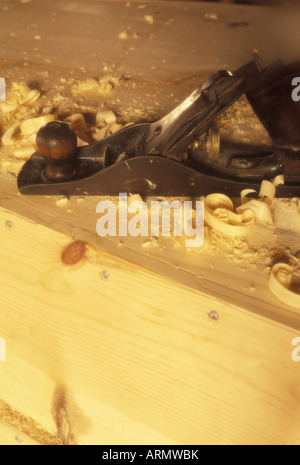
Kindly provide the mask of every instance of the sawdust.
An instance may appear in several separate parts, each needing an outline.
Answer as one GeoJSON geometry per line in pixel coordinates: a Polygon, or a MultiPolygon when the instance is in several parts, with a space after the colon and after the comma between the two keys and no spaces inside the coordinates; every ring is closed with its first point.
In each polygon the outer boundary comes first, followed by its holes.
{"type": "Polygon", "coordinates": [[[227,259],[242,268],[248,268],[255,269],[259,266],[263,266],[268,272],[268,269],[271,265],[273,261],[274,249],[271,249],[266,246],[255,248],[249,244],[247,238],[235,237],[228,236],[209,228],[209,239],[207,249],[207,253],[214,256],[226,256],[227,259]]]}
{"type": "Polygon", "coordinates": [[[284,230],[298,234],[300,233],[300,198],[293,198],[291,199],[275,199],[274,206],[274,223],[278,230],[279,229],[284,230]]]}
{"type": "MultiPolygon", "coordinates": [[[[0,102],[0,135],[1,139],[0,156],[0,171],[2,175],[17,175],[23,164],[37,149],[35,142],[38,129],[50,119],[65,121],[74,129],[77,135],[79,147],[96,142],[121,129],[131,121],[123,121],[101,103],[97,105],[95,96],[106,95],[110,94],[116,86],[120,85],[121,77],[107,74],[96,79],[76,80],[72,78],[62,78],[48,89],[44,91],[42,82],[30,86],[25,82],[10,82],[5,102],[0,102]],[[101,121],[99,119],[102,113],[104,116],[101,121]],[[92,98],[93,103],[89,103],[92,98]]],[[[48,72],[44,72],[43,77],[48,78],[48,72]]]]}

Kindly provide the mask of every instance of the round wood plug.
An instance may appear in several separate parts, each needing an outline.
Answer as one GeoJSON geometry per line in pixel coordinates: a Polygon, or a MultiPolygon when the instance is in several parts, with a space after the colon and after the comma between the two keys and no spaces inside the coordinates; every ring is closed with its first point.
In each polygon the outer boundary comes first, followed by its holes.
{"type": "Polygon", "coordinates": [[[69,179],[74,175],[76,168],[77,137],[75,133],[68,124],[61,122],[50,122],[38,130],[36,143],[39,151],[47,162],[46,175],[49,180],[57,181],[61,181],[69,179]]]}

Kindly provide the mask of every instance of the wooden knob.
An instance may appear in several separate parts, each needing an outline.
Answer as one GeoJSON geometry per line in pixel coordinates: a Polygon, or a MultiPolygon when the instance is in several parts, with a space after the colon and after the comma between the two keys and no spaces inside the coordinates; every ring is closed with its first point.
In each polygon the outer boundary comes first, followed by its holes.
{"type": "Polygon", "coordinates": [[[38,131],[36,142],[40,153],[45,159],[47,163],[46,176],[51,180],[62,181],[71,178],[75,172],[76,168],[77,137],[75,133],[68,124],[61,122],[50,122],[44,126],[38,131]]]}

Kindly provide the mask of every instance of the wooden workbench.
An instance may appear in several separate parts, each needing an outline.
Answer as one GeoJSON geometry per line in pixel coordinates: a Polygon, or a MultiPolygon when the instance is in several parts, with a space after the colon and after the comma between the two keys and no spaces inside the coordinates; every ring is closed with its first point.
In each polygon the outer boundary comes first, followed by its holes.
{"type": "MultiPolygon", "coordinates": [[[[0,363],[0,444],[299,444],[299,365],[291,360],[292,339],[299,336],[300,316],[298,310],[278,301],[267,288],[268,276],[262,262],[247,268],[220,254],[199,253],[189,254],[183,249],[175,249],[170,241],[162,241],[157,248],[146,248],[139,239],[101,239],[95,235],[97,197],[80,202],[72,197],[66,207],[57,206],[56,198],[22,197],[17,193],[15,176],[1,176],[0,181],[0,257],[0,336],[7,341],[6,361],[0,363]],[[87,254],[76,266],[67,266],[61,262],[61,251],[75,239],[87,243],[87,254]]],[[[120,86],[93,104],[112,109],[124,120],[150,120],[163,115],[215,70],[223,67],[233,69],[256,56],[266,65],[273,59],[295,57],[296,17],[285,10],[279,15],[268,9],[196,2],[55,2],[54,1],[0,2],[1,74],[7,81],[22,80],[39,85],[46,94],[63,79],[100,76],[108,70],[125,77],[120,86]],[[118,34],[127,30],[128,38],[121,41],[118,34]],[[285,31],[283,41],[278,32],[279,24],[285,31]],[[145,15],[153,17],[153,24],[145,19],[145,15]]],[[[272,229],[262,228],[253,232],[252,245],[258,250],[261,245],[257,238],[263,234],[266,242],[282,249],[289,246],[294,253],[300,248],[298,231],[279,230],[275,239],[272,229]]],[[[237,109],[249,117],[249,108],[241,103],[237,109]]],[[[86,100],[81,105],[94,103],[86,100]]],[[[253,125],[258,123],[251,115],[253,125]]]]}

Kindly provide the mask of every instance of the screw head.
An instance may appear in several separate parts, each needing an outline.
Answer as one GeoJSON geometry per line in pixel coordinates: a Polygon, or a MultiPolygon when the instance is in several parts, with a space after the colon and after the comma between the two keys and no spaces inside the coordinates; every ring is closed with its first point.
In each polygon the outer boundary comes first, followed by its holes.
{"type": "Polygon", "coordinates": [[[13,222],[11,220],[7,220],[5,224],[7,228],[11,229],[13,226],[13,222]]]}
{"type": "Polygon", "coordinates": [[[110,275],[111,274],[107,271],[105,270],[101,272],[101,275],[102,279],[106,280],[109,279],[110,275]]]}
{"type": "Polygon", "coordinates": [[[219,314],[215,311],[211,311],[209,314],[209,318],[213,320],[216,320],[216,322],[219,318],[219,314]]]}

